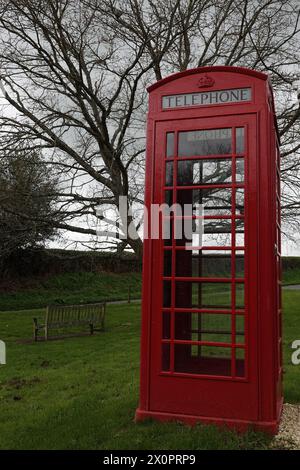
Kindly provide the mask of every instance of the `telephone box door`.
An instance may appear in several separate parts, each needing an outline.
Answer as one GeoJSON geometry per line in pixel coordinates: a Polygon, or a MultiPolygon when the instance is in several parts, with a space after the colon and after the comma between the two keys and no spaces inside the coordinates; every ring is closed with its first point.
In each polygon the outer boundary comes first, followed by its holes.
{"type": "Polygon", "coordinates": [[[152,276],[153,295],[151,313],[150,410],[155,411],[246,420],[258,419],[257,322],[257,182],[256,114],[156,122],[155,172],[153,204],[176,204],[174,211],[164,210],[160,220],[160,238],[153,241],[152,276]]]}

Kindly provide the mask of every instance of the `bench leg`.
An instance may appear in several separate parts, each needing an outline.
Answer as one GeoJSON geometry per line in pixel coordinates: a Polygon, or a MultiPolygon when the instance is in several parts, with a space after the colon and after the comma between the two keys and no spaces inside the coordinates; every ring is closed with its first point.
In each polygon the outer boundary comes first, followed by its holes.
{"type": "Polygon", "coordinates": [[[45,341],[49,340],[48,339],[48,328],[49,327],[45,326],[45,341]]]}
{"type": "Polygon", "coordinates": [[[93,324],[89,324],[90,330],[90,335],[93,335],[94,331],[94,325],[93,324]]]}
{"type": "Polygon", "coordinates": [[[34,341],[37,342],[38,338],[38,330],[36,327],[34,330],[34,341]]]}
{"type": "Polygon", "coordinates": [[[106,308],[106,303],[104,303],[103,310],[102,320],[101,323],[102,331],[106,330],[105,329],[105,324],[106,308]]]}
{"type": "Polygon", "coordinates": [[[34,318],[33,321],[33,331],[34,341],[37,342],[38,336],[38,331],[39,331],[37,318],[34,318]]]}

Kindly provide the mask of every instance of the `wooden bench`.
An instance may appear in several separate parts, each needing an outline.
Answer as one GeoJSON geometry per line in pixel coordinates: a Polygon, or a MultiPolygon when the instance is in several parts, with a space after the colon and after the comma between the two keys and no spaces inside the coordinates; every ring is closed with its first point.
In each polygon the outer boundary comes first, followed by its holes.
{"type": "Polygon", "coordinates": [[[45,339],[46,341],[48,338],[50,329],[54,329],[77,326],[89,326],[91,336],[96,331],[104,331],[104,322],[106,310],[106,304],[105,303],[99,303],[79,305],[70,305],[66,306],[60,305],[51,305],[46,308],[45,323],[43,324],[39,324],[37,318],[33,318],[34,340],[37,341],[39,331],[44,329],[45,339]],[[99,325],[99,329],[95,327],[99,325]]]}

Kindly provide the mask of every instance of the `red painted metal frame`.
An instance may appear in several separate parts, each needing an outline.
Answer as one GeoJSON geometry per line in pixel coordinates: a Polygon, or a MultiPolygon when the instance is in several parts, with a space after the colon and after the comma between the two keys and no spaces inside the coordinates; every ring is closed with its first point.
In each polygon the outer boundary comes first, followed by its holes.
{"type": "MultiPolygon", "coordinates": [[[[145,205],[149,209],[153,203],[163,203],[165,190],[172,190],[175,203],[177,190],[208,188],[204,185],[182,186],[177,185],[177,161],[223,158],[232,160],[232,182],[224,185],[215,184],[208,187],[232,188],[231,215],[209,215],[207,219],[231,219],[231,246],[204,246],[202,250],[225,250],[231,253],[231,276],[227,278],[175,276],[175,254],[185,246],[176,246],[174,238],[169,246],[163,244],[163,240],[145,239],[144,243],[142,323],[140,404],[136,412],[136,421],[151,417],[160,420],[181,420],[189,424],[199,421],[210,423],[223,424],[244,430],[250,426],[273,434],[277,432],[282,404],[281,275],[280,248],[280,203],[279,172],[280,165],[279,144],[271,86],[265,74],[242,68],[216,66],[199,68],[172,75],[148,88],[150,94],[147,133],[147,146],[145,192],[145,205]],[[184,308],[175,305],[175,289],[171,288],[171,303],[169,307],[162,307],[162,280],[172,282],[212,282],[231,283],[231,308],[184,308]],[[174,344],[210,345],[231,348],[231,376],[200,375],[174,371],[174,344]],[[193,313],[231,314],[231,343],[175,339],[175,314],[193,313]],[[167,109],[161,107],[162,97],[167,95],[198,92],[197,84],[202,74],[209,74],[214,80],[214,85],[208,91],[247,87],[252,89],[252,101],[246,103],[216,104],[198,107],[167,109]],[[233,130],[232,137],[233,146],[231,155],[178,157],[177,133],[184,130],[211,129],[229,127],[233,130]],[[235,181],[235,161],[242,155],[236,153],[234,136],[236,127],[245,127],[247,139],[245,151],[245,183],[235,181]],[[244,218],[235,211],[235,191],[244,187],[245,223],[245,246],[235,246],[235,221],[244,218]],[[246,375],[242,378],[235,375],[235,349],[245,350],[246,375]],[[245,278],[235,278],[235,253],[245,250],[245,278]],[[161,344],[171,344],[170,371],[161,371],[161,344]],[[245,343],[236,343],[236,316],[245,316],[245,343]],[[235,307],[236,284],[244,282],[245,294],[245,308],[235,307]],[[165,158],[166,132],[174,132],[175,148],[173,157],[165,158]],[[163,252],[170,250],[172,258],[172,270],[170,276],[163,277],[163,252]],[[168,312],[171,322],[169,339],[162,339],[162,312],[168,312]],[[173,186],[165,186],[165,165],[167,161],[173,162],[173,186]]],[[[151,223],[151,211],[148,209],[148,228],[151,223]]]]}

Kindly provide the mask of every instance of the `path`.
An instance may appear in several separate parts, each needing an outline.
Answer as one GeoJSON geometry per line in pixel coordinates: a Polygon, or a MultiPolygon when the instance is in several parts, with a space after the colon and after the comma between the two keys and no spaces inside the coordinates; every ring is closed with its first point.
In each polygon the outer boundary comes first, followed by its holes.
{"type": "Polygon", "coordinates": [[[285,289],[292,290],[300,290],[300,284],[296,284],[294,285],[283,285],[284,290],[285,289]]]}

